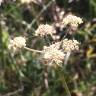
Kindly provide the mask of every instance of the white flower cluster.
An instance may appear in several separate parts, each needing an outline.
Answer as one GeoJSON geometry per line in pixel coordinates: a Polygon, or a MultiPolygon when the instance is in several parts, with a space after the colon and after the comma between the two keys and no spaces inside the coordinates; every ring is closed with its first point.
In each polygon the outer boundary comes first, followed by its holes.
{"type": "Polygon", "coordinates": [[[68,15],[64,18],[62,22],[65,26],[69,24],[72,26],[77,27],[78,27],[79,24],[83,23],[82,19],[81,18],[70,14],[71,15],[68,15]]]}
{"type": "Polygon", "coordinates": [[[23,3],[27,3],[27,4],[35,0],[20,0],[22,4],[23,3]]]}
{"type": "Polygon", "coordinates": [[[49,35],[47,34],[51,35],[55,33],[56,33],[56,31],[51,25],[45,24],[46,25],[42,24],[41,24],[35,32],[36,37],[37,36],[42,36],[40,37],[44,36],[49,35]]]}
{"type": "Polygon", "coordinates": [[[4,0],[0,0],[0,6],[1,4],[3,1],[4,0]]]}
{"type": "Polygon", "coordinates": [[[48,46],[44,46],[43,51],[43,60],[49,61],[53,62],[53,61],[58,64],[61,63],[62,63],[62,60],[63,62],[65,55],[68,53],[66,52],[72,53],[70,52],[79,50],[79,45],[80,43],[76,40],[72,40],[64,39],[63,41],[59,42],[58,42],[47,47],[48,46]]]}
{"type": "Polygon", "coordinates": [[[77,45],[81,44],[76,40],[72,40],[64,39],[62,45],[63,51],[65,52],[69,52],[77,50],[79,50],[79,46],[77,45]]]}
{"type": "Polygon", "coordinates": [[[44,49],[43,49],[43,58],[44,60],[51,61],[51,62],[54,62],[58,64],[58,63],[62,63],[63,60],[65,55],[61,50],[59,50],[59,48],[60,46],[59,46],[59,43],[56,43],[56,45],[55,44],[50,45],[48,48],[47,46],[44,46],[44,49]],[[57,45],[57,46],[56,46],[57,45]]]}
{"type": "Polygon", "coordinates": [[[9,49],[15,51],[13,52],[19,51],[17,50],[26,46],[26,39],[24,37],[18,36],[20,37],[16,37],[12,40],[10,40],[10,42],[8,46],[9,49]]]}

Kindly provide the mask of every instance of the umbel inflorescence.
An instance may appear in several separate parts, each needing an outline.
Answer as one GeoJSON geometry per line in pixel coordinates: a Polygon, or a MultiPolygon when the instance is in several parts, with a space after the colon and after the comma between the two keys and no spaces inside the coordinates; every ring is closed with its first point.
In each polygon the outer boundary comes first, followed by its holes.
{"type": "MultiPolygon", "coordinates": [[[[11,39],[8,47],[8,48],[12,50],[14,50],[14,52],[18,51],[19,49],[24,48],[30,51],[35,52],[41,53],[41,60],[47,61],[47,63],[51,62],[51,64],[62,64],[62,62],[67,58],[65,58],[67,54],[68,53],[75,52],[73,51],[78,51],[79,49],[79,44],[80,44],[77,40],[73,39],[72,40],[70,39],[64,38],[61,40],[57,42],[53,40],[50,45],[45,45],[41,51],[33,49],[31,49],[27,47],[26,46],[26,39],[24,37],[20,36],[21,37],[15,37],[12,41],[11,39]]],[[[36,29],[35,34],[36,37],[39,36],[43,38],[44,38],[49,35],[52,37],[53,37],[56,32],[55,28],[53,26],[46,24],[42,24],[36,29]]],[[[73,26],[79,27],[77,26],[83,22],[81,18],[73,15],[69,15],[65,17],[62,22],[65,25],[63,26],[67,26],[69,23],[72,27],[73,26]]]]}
{"type": "Polygon", "coordinates": [[[47,61],[56,63],[59,64],[57,63],[62,63],[63,60],[65,55],[61,49],[60,51],[60,42],[53,44],[49,46],[44,46],[43,51],[43,59],[47,60],[47,61]]]}
{"type": "Polygon", "coordinates": [[[77,45],[81,44],[76,40],[73,39],[73,40],[64,39],[62,43],[62,48],[64,52],[70,52],[74,51],[79,50],[79,46],[77,45]]]}
{"type": "Polygon", "coordinates": [[[10,41],[8,42],[10,42],[8,46],[9,49],[12,50],[14,51],[12,52],[15,52],[22,48],[24,48],[26,45],[26,39],[24,37],[20,36],[18,37],[13,38],[15,39],[10,39],[10,41]]]}
{"type": "Polygon", "coordinates": [[[83,23],[82,19],[79,17],[69,14],[70,15],[68,15],[63,19],[62,24],[66,25],[65,26],[69,24],[70,25],[74,27],[78,27],[79,24],[83,23]]]}
{"type": "Polygon", "coordinates": [[[55,28],[50,25],[46,24],[41,24],[35,32],[36,37],[37,36],[41,36],[42,38],[42,36],[51,35],[52,36],[55,32],[56,34],[56,30],[54,29],[55,28]]]}

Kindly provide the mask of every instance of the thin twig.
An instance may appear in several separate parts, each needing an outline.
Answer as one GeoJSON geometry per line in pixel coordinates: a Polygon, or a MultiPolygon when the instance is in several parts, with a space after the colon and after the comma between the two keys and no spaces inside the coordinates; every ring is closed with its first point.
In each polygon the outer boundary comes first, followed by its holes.
{"type": "Polygon", "coordinates": [[[32,52],[42,53],[42,51],[33,49],[26,47],[23,48],[25,49],[32,52]]]}

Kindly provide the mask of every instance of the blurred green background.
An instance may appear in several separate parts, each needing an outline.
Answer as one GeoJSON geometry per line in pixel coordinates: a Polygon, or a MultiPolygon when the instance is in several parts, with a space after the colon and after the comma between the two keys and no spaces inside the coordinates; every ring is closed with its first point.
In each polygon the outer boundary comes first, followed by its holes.
{"type": "Polygon", "coordinates": [[[72,96],[96,96],[96,0],[33,0],[30,4],[26,3],[22,4],[19,0],[5,0],[0,6],[0,96],[68,96],[65,90],[64,78],[64,76],[69,89],[72,96]],[[39,62],[40,55],[35,53],[31,53],[23,49],[20,53],[13,55],[14,54],[7,49],[9,38],[13,38],[13,37],[21,35],[26,37],[27,39],[27,46],[31,48],[37,49],[41,50],[44,43],[42,38],[35,38],[34,35],[34,31],[38,26],[39,24],[44,23],[55,24],[59,19],[60,12],[64,12],[64,15],[71,13],[75,14],[80,17],[83,18],[84,23],[79,27],[76,34],[75,35],[75,39],[77,39],[81,43],[79,52],[71,55],[67,65],[65,66],[64,64],[64,71],[59,68],[48,68],[39,62]],[[48,85],[46,83],[47,81],[48,85]],[[57,19],[54,18],[56,17],[57,19]]]}

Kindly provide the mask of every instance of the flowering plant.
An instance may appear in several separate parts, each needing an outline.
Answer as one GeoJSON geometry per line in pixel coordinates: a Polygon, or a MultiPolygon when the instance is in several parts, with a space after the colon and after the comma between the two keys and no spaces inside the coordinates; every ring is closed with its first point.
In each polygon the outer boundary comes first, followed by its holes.
{"type": "MultiPolygon", "coordinates": [[[[76,40],[72,39],[74,40],[70,40],[66,38],[65,38],[61,40],[58,40],[58,42],[53,40],[51,43],[52,44],[48,46],[44,46],[42,50],[41,51],[33,49],[27,48],[26,45],[26,39],[24,37],[20,36],[21,37],[15,37],[12,41],[11,39],[8,47],[8,48],[14,51],[15,52],[22,48],[24,48],[30,51],[34,51],[38,53],[38,52],[41,53],[42,56],[41,57],[42,61],[43,60],[49,61],[47,62],[48,66],[50,61],[52,65],[52,63],[54,64],[61,65],[65,60],[66,62],[66,57],[67,53],[72,53],[70,52],[78,51],[79,49],[79,45],[80,43],[76,40]],[[56,43],[53,43],[54,42],[56,43]]],[[[45,37],[45,38],[49,35],[52,37],[50,38],[54,37],[55,33],[56,35],[56,31],[55,29],[52,25],[44,24],[46,25],[42,24],[37,28],[37,30],[35,32],[35,36],[39,36],[43,38],[45,37]]],[[[73,25],[77,27],[79,27],[77,26],[83,22],[81,18],[79,17],[77,17],[73,15],[69,15],[67,16],[63,19],[62,23],[62,25],[63,23],[65,28],[69,23],[73,28],[73,25]]],[[[47,39],[49,39],[48,37],[47,39]]]]}

